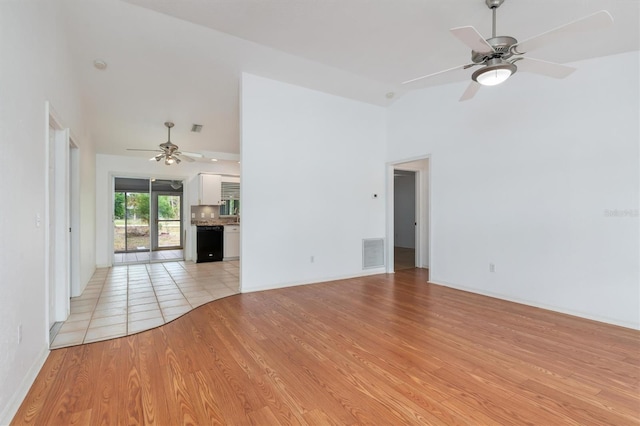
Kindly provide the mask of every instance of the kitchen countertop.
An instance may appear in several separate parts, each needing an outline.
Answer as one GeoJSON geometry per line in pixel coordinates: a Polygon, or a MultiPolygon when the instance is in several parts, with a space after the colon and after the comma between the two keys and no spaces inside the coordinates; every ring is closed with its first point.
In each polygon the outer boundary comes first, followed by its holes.
{"type": "Polygon", "coordinates": [[[229,226],[233,225],[235,226],[239,226],[240,224],[233,221],[225,221],[218,219],[213,219],[205,220],[207,219],[203,219],[201,220],[191,220],[191,225],[200,226],[225,226],[225,225],[229,226]]]}

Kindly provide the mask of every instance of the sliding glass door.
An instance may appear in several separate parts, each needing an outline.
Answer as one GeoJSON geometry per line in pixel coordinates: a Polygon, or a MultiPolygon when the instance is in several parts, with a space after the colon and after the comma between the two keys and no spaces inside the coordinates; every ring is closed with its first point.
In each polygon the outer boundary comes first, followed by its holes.
{"type": "Polygon", "coordinates": [[[183,250],[183,226],[182,222],[183,196],[182,181],[171,180],[116,177],[114,183],[113,236],[114,264],[135,263],[184,259],[183,250]]]}

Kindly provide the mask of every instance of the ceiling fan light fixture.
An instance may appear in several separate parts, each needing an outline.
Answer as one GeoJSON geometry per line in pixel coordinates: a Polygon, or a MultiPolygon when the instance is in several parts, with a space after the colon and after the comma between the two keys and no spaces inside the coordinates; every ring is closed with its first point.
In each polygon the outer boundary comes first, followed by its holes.
{"type": "Polygon", "coordinates": [[[516,72],[517,68],[513,63],[507,62],[497,58],[488,61],[486,66],[475,71],[472,75],[472,79],[478,83],[485,86],[494,86],[502,83],[507,80],[510,76],[516,72]]]}

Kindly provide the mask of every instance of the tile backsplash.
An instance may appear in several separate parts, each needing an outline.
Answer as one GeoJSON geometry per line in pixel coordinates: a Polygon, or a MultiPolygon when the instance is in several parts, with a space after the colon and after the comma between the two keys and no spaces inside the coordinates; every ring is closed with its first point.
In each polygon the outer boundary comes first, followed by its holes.
{"type": "Polygon", "coordinates": [[[215,205],[192,205],[191,208],[191,220],[202,220],[219,219],[219,206],[215,205]]]}

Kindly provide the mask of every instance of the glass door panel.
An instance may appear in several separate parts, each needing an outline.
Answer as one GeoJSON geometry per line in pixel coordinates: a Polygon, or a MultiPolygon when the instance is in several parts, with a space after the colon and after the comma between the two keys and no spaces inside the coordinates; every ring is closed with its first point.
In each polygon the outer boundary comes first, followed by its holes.
{"type": "Polygon", "coordinates": [[[156,194],[157,210],[157,217],[156,221],[157,225],[157,248],[169,249],[170,248],[182,248],[182,224],[181,220],[182,198],[182,194],[156,194]]]}
{"type": "Polygon", "coordinates": [[[114,263],[127,263],[146,262],[150,261],[151,241],[151,235],[150,219],[151,215],[149,187],[150,179],[128,178],[116,177],[114,181],[114,199],[113,222],[114,227],[113,238],[114,263]]]}
{"type": "Polygon", "coordinates": [[[150,246],[149,208],[149,193],[126,193],[126,231],[125,236],[126,252],[150,251],[150,246]]]}

